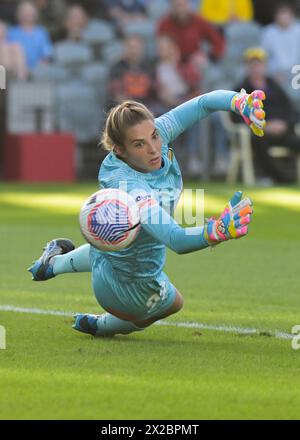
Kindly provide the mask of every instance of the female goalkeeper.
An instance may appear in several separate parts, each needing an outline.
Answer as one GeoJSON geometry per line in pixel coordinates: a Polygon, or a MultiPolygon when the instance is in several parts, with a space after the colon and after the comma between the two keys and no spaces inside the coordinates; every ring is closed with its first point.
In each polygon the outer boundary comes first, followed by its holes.
{"type": "Polygon", "coordinates": [[[173,220],[172,216],[182,188],[182,179],[180,169],[171,149],[170,144],[175,138],[198,121],[216,111],[234,111],[240,114],[256,135],[264,136],[265,116],[262,100],[266,99],[263,91],[255,91],[248,95],[244,90],[239,93],[227,91],[216,91],[194,98],[156,119],[146,107],[138,102],[127,101],[113,108],[108,115],[103,135],[102,142],[105,148],[110,151],[100,167],[99,180],[100,188],[119,188],[120,182],[126,182],[128,192],[134,197],[140,208],[142,226],[138,236],[131,246],[118,252],[102,252],[87,244],[75,249],[73,243],[66,239],[53,239],[46,247],[42,255],[29,270],[32,274],[35,281],[47,280],[59,274],[74,272],[92,272],[92,283],[97,300],[106,312],[100,315],[80,314],[75,316],[74,329],[97,336],[111,336],[117,334],[127,334],[144,329],[156,321],[178,312],[183,307],[183,297],[163,271],[165,260],[166,246],[179,254],[197,251],[230,239],[240,238],[247,234],[252,212],[250,199],[242,199],[241,191],[235,194],[218,219],[210,218],[203,227],[182,228],[173,220]]]}

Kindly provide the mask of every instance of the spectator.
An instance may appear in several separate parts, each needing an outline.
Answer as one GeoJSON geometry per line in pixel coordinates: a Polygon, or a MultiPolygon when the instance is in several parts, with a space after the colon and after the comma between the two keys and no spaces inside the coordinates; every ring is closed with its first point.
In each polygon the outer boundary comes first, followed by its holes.
{"type": "MultiPolygon", "coordinates": [[[[160,105],[159,112],[161,114],[167,112],[172,108],[200,94],[199,86],[200,82],[199,72],[191,61],[182,62],[179,49],[175,42],[169,37],[164,35],[158,38],[158,60],[156,66],[156,72],[157,94],[160,105]]],[[[185,162],[187,174],[191,177],[198,177],[202,170],[202,165],[200,162],[199,154],[200,124],[198,123],[187,130],[183,136],[179,139],[179,143],[185,143],[185,162]]],[[[178,155],[181,155],[181,148],[178,148],[178,155]]],[[[178,144],[175,141],[175,149],[178,144]]]]}
{"type": "Polygon", "coordinates": [[[47,30],[37,24],[38,20],[38,13],[36,7],[30,1],[22,1],[18,7],[17,12],[17,19],[19,24],[11,28],[8,33],[8,40],[11,42],[19,43],[23,48],[25,56],[27,68],[32,71],[40,62],[44,62],[50,59],[53,49],[47,30]]]}
{"type": "Polygon", "coordinates": [[[162,36],[158,38],[158,61],[156,67],[156,80],[158,87],[158,93],[159,99],[165,108],[164,108],[163,112],[167,111],[170,108],[176,106],[185,101],[200,94],[199,86],[200,82],[200,78],[199,73],[195,67],[191,62],[181,62],[180,51],[175,42],[169,36],[162,36]]]}
{"type": "Polygon", "coordinates": [[[40,20],[40,24],[45,27],[49,31],[52,41],[57,41],[61,34],[63,26],[63,17],[65,17],[66,11],[66,0],[34,0],[34,3],[38,11],[40,20]]]}
{"type": "Polygon", "coordinates": [[[152,109],[155,102],[154,87],[154,74],[152,66],[144,59],[145,48],[144,41],[139,35],[130,35],[125,40],[125,49],[123,58],[111,68],[109,89],[112,99],[111,105],[114,105],[128,99],[132,99],[141,101],[152,109]]]}
{"type": "Polygon", "coordinates": [[[70,6],[67,10],[65,22],[65,27],[66,33],[65,38],[69,40],[77,41],[81,41],[83,33],[87,26],[89,22],[89,18],[84,8],[79,4],[75,4],[70,6]]]}
{"type": "Polygon", "coordinates": [[[171,0],[171,8],[170,13],[159,22],[158,27],[158,35],[169,35],[176,43],[180,49],[181,53],[182,59],[186,60],[193,56],[194,59],[197,60],[200,65],[205,63],[207,58],[202,47],[203,43],[210,43],[209,57],[214,60],[216,60],[222,57],[224,52],[224,41],[222,36],[212,25],[192,11],[188,0],[171,0]]]}
{"type": "MultiPolygon", "coordinates": [[[[268,153],[269,147],[277,145],[283,145],[288,147],[293,151],[300,154],[300,138],[295,134],[294,129],[295,125],[298,121],[298,116],[291,102],[285,93],[275,80],[267,76],[267,53],[261,48],[250,48],[245,53],[244,59],[246,63],[247,75],[245,79],[236,89],[237,90],[244,88],[248,90],[260,89],[265,91],[267,98],[265,102],[265,106],[267,117],[267,125],[265,129],[265,136],[261,138],[252,136],[252,143],[255,154],[265,174],[278,182],[287,182],[291,180],[290,176],[287,169],[280,168],[274,160],[268,153]]],[[[232,114],[234,121],[239,122],[234,114],[232,114]]]]}
{"type": "Polygon", "coordinates": [[[223,25],[233,20],[246,21],[252,20],[253,16],[253,9],[252,0],[218,0],[217,2],[214,0],[202,0],[200,8],[200,13],[204,19],[217,25],[223,25]]]}
{"type": "Polygon", "coordinates": [[[7,41],[7,27],[4,22],[0,21],[0,65],[5,67],[8,78],[12,78],[21,80],[25,80],[27,76],[27,71],[25,59],[23,51],[21,46],[17,43],[11,43],[7,41]]]}
{"type": "MultiPolygon", "coordinates": [[[[283,0],[252,0],[254,8],[254,17],[255,21],[256,21],[262,25],[267,25],[273,22],[274,17],[274,13],[279,4],[283,4],[282,3],[283,0]]],[[[299,0],[288,0],[289,4],[293,5],[291,6],[296,6],[297,2],[299,2],[299,0]]]]}
{"type": "Polygon", "coordinates": [[[289,86],[292,66],[299,64],[300,58],[300,25],[296,18],[295,12],[292,6],[287,3],[282,3],[276,10],[274,23],[267,26],[264,31],[262,37],[262,45],[269,55],[269,60],[268,65],[269,71],[280,83],[285,88],[289,86]]]}

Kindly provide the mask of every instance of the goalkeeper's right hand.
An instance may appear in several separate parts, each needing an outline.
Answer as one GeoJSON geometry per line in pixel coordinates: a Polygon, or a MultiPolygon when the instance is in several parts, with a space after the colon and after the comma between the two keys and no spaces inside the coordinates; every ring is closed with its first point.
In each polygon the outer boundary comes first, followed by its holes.
{"type": "Polygon", "coordinates": [[[218,219],[212,218],[208,219],[204,227],[204,236],[209,245],[213,246],[230,239],[234,239],[244,237],[248,232],[248,226],[251,221],[251,215],[253,214],[252,201],[248,198],[242,199],[242,192],[238,190],[234,195],[230,201],[229,201],[221,215],[218,219]]]}

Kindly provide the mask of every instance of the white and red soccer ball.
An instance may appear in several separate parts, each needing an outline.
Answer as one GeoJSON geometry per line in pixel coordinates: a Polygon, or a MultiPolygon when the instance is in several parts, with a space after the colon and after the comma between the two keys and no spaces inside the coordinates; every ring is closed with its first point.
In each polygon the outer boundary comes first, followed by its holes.
{"type": "Polygon", "coordinates": [[[93,194],[86,200],[81,209],[79,217],[80,229],[86,241],[95,247],[103,251],[117,251],[128,247],[135,239],[140,229],[140,220],[139,207],[133,198],[124,191],[117,189],[102,189],[93,194]]]}

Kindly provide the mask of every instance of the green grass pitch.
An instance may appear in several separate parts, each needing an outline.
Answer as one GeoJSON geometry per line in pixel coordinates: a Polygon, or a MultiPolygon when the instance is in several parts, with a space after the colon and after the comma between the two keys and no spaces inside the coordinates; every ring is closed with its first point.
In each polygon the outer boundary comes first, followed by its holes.
{"type": "MultiPolygon", "coordinates": [[[[6,328],[7,349],[0,350],[0,419],[174,419],[300,419],[299,373],[300,350],[292,350],[291,340],[272,336],[274,330],[289,333],[294,325],[300,325],[300,286],[299,247],[300,187],[264,189],[251,188],[244,192],[254,200],[255,213],[249,236],[245,239],[224,244],[212,251],[207,250],[183,256],[168,252],[166,270],[173,282],[185,297],[184,310],[165,321],[185,323],[202,323],[206,325],[257,329],[256,333],[247,336],[234,329],[229,332],[206,329],[155,325],[143,332],[106,339],[96,339],[71,330],[72,317],[3,311],[4,306],[73,312],[100,312],[91,288],[90,274],[72,274],[61,276],[44,283],[33,283],[26,269],[34,258],[38,257],[46,241],[57,236],[68,236],[78,245],[82,243],[77,217],[81,202],[98,188],[94,185],[50,186],[0,185],[0,324],[6,328]]],[[[206,214],[217,214],[236,188],[215,184],[205,185],[206,214]]]]}

